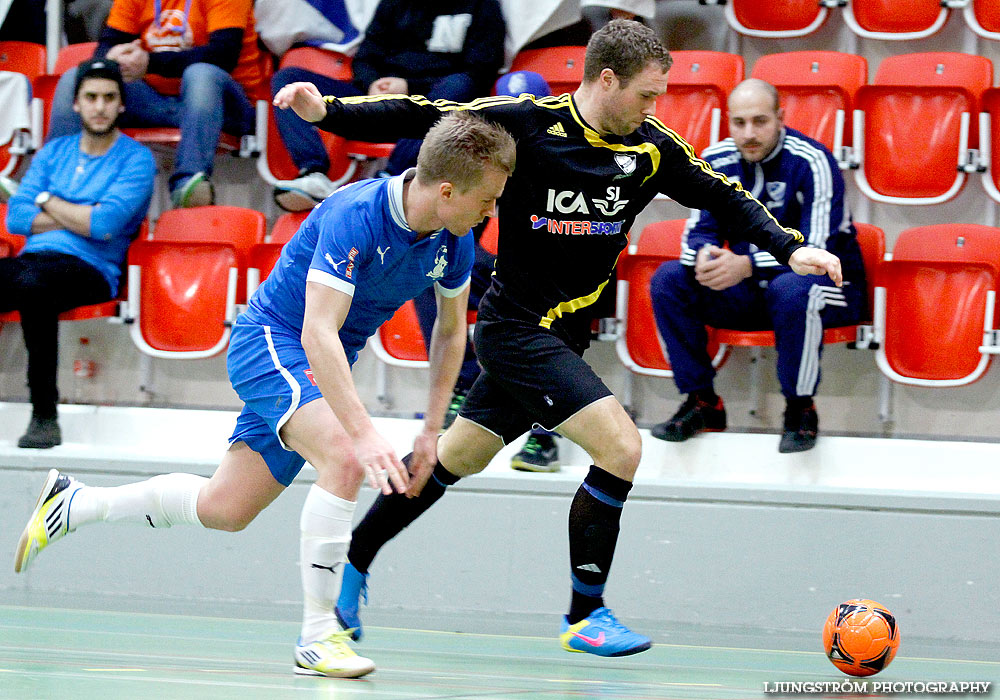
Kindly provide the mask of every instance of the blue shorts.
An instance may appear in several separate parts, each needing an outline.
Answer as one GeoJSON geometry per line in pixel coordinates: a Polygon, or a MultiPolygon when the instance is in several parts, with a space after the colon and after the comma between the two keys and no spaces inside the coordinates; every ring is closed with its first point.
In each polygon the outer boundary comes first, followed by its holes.
{"type": "Polygon", "coordinates": [[[229,443],[242,441],[262,456],[275,479],[287,487],[301,469],[305,461],[298,453],[286,447],[280,440],[279,430],[298,408],[323,397],[314,382],[299,335],[279,326],[267,326],[238,320],[233,326],[227,356],[227,371],[233,387],[244,405],[229,443]]]}

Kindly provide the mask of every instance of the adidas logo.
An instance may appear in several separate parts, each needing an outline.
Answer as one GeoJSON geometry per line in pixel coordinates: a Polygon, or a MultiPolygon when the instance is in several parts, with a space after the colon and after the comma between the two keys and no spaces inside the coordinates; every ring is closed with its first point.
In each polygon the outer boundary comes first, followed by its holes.
{"type": "Polygon", "coordinates": [[[567,133],[563,127],[562,123],[556,123],[545,132],[551,135],[563,137],[567,137],[567,133]]]}
{"type": "Polygon", "coordinates": [[[597,573],[601,573],[601,569],[595,564],[594,563],[582,565],[576,567],[577,569],[597,573]]]}

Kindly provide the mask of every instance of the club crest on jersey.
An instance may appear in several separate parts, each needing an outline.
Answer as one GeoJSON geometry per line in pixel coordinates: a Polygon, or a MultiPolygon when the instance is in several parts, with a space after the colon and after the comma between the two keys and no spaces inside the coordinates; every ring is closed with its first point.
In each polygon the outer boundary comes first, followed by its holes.
{"type": "Polygon", "coordinates": [[[615,153],[614,158],[615,162],[625,175],[630,175],[635,172],[637,160],[635,154],[629,153],[615,153]]]}
{"type": "Polygon", "coordinates": [[[779,207],[783,206],[784,204],[786,189],[786,182],[766,182],[766,188],[770,202],[768,202],[768,208],[779,207]]]}
{"type": "Polygon", "coordinates": [[[433,269],[428,272],[426,276],[431,278],[435,281],[443,277],[445,269],[448,263],[447,258],[447,245],[441,245],[438,249],[435,258],[435,265],[433,269]]]}

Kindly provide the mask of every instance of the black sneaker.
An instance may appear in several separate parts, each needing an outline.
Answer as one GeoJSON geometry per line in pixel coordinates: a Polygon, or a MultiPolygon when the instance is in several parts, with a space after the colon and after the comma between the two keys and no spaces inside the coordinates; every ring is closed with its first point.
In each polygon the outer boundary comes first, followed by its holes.
{"type": "Polygon", "coordinates": [[[694,394],[690,394],[671,419],[655,426],[651,430],[652,437],[671,442],[682,442],[699,432],[716,432],[725,430],[727,426],[725,408],[720,396],[714,405],[700,399],[694,394]]]}
{"type": "Polygon", "coordinates": [[[816,444],[818,432],[818,415],[813,403],[802,409],[794,409],[787,406],[784,415],[784,429],[779,446],[779,453],[792,453],[806,451],[812,449],[816,444]]]}
{"type": "Polygon", "coordinates": [[[554,439],[550,436],[546,435],[539,436],[532,434],[528,438],[521,450],[511,459],[511,468],[519,471],[542,472],[558,472],[560,468],[558,449],[554,439]]]}
{"type": "Polygon", "coordinates": [[[46,418],[41,418],[33,416],[30,422],[26,433],[18,439],[18,448],[46,449],[61,444],[61,431],[56,417],[46,418]]]}
{"type": "Polygon", "coordinates": [[[467,397],[467,391],[456,388],[452,395],[450,402],[445,415],[442,427],[442,431],[446,430],[453,424],[459,413],[467,397]]]}

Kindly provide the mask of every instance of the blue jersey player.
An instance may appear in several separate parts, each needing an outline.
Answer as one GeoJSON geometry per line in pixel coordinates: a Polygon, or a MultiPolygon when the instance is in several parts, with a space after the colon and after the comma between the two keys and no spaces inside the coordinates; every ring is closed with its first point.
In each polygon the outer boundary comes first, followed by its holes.
{"type": "Polygon", "coordinates": [[[373,425],[352,382],[350,368],[365,342],[404,302],[434,284],[440,308],[431,343],[431,386],[424,427],[416,439],[408,465],[428,471],[437,462],[436,441],[465,350],[468,285],[474,255],[470,228],[492,213],[515,163],[515,142],[506,131],[474,117],[454,115],[441,119],[423,141],[417,167],[395,178],[361,182],[343,188],[315,208],[283,251],[277,265],[234,325],[227,362],[231,382],[245,404],[222,462],[211,479],[189,474],[169,474],[115,488],[89,488],[71,477],[51,469],[18,546],[14,570],[23,571],[42,548],[83,524],[99,521],[129,521],[162,528],[181,523],[229,531],[242,530],[289,485],[307,459],[319,474],[304,503],[301,519],[300,562],[305,603],[301,635],[295,650],[296,673],[358,678],[374,670],[374,663],[354,653],[332,612],[337,592],[336,570],[345,561],[358,490],[364,477],[386,494],[405,491],[409,483],[407,468],[373,425]]]}

